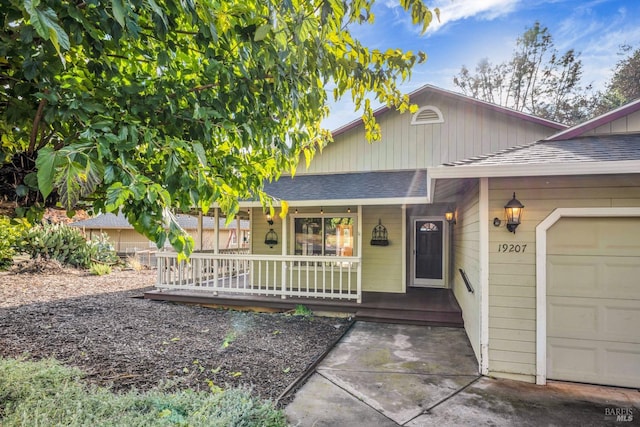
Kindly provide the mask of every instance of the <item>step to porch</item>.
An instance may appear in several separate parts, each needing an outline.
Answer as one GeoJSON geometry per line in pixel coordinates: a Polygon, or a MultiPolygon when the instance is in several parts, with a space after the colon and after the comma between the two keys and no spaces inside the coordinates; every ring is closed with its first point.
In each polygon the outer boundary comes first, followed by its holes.
{"type": "Polygon", "coordinates": [[[463,327],[462,312],[451,290],[445,289],[417,288],[409,288],[406,293],[393,293],[363,292],[361,305],[351,301],[305,298],[282,298],[254,295],[220,294],[216,295],[177,290],[169,291],[150,291],[143,294],[146,299],[184,303],[215,307],[262,311],[281,311],[294,310],[297,305],[303,305],[315,312],[349,313],[358,320],[388,323],[401,323],[436,326],[463,327]]]}

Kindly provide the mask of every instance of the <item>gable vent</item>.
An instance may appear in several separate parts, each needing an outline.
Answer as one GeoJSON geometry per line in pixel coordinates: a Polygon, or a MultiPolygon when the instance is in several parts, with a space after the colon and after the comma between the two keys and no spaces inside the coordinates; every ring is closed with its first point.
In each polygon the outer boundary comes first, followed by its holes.
{"type": "Polygon", "coordinates": [[[420,108],[412,117],[411,124],[414,125],[418,125],[440,123],[444,122],[443,116],[441,112],[437,107],[433,106],[425,106],[420,108]]]}

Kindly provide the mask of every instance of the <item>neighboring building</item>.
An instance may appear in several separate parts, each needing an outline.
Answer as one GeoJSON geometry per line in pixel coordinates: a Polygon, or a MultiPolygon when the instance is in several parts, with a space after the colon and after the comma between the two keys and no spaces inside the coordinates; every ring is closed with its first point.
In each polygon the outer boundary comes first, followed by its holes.
{"type": "Polygon", "coordinates": [[[334,141],[315,157],[308,169],[266,185],[266,192],[290,204],[286,217],[266,217],[257,203],[243,202],[251,211],[251,255],[235,256],[212,254],[198,257],[204,267],[176,263],[173,254],[161,257],[185,270],[178,275],[168,268],[161,271],[158,284],[165,299],[173,292],[188,299],[188,292],[250,294],[259,306],[262,296],[362,303],[375,294],[394,299],[424,289],[450,290],[461,308],[464,326],[475,353],[481,373],[544,384],[548,378],[640,388],[640,237],[640,100],[573,128],[427,85],[410,96],[420,108],[416,114],[401,114],[383,107],[376,112],[384,140],[368,144],[361,120],[334,131],[334,141]],[[511,234],[505,225],[505,206],[514,197],[524,204],[521,224],[511,234]]]}
{"type": "MultiPolygon", "coordinates": [[[[81,228],[88,238],[104,233],[108,236],[118,253],[129,253],[158,249],[155,243],[136,231],[123,214],[117,214],[106,213],[88,219],[74,222],[68,225],[81,228]]],[[[250,232],[248,220],[233,220],[230,225],[226,226],[226,219],[219,218],[219,248],[226,249],[248,248],[250,232]]],[[[212,250],[215,246],[215,230],[214,219],[210,217],[203,217],[202,238],[202,243],[199,248],[198,218],[190,215],[176,214],[178,222],[183,229],[189,233],[196,243],[197,250],[212,250]]],[[[165,248],[171,250],[171,245],[167,241],[165,248]]]]}

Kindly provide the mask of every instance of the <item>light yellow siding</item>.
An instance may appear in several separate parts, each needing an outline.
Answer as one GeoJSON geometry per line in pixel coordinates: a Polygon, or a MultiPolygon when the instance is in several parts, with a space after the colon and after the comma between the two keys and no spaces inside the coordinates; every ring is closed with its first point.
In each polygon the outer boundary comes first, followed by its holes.
{"type": "Polygon", "coordinates": [[[403,219],[401,206],[363,206],[362,245],[362,291],[387,292],[404,293],[405,289],[403,280],[404,270],[402,262],[403,243],[402,226],[403,219]],[[374,246],[370,245],[372,229],[377,225],[379,218],[387,230],[389,239],[389,246],[374,246]]]}
{"type": "Polygon", "coordinates": [[[267,222],[267,217],[261,208],[253,208],[251,214],[252,228],[250,245],[252,254],[269,255],[282,255],[282,249],[283,239],[282,230],[282,221],[277,212],[273,219],[274,223],[271,227],[267,222]],[[278,236],[278,244],[271,248],[265,244],[265,237],[270,228],[274,229],[278,236]]]}
{"type": "Polygon", "coordinates": [[[486,106],[474,105],[464,100],[427,91],[413,100],[418,106],[431,105],[441,109],[445,122],[434,124],[411,125],[412,114],[408,113],[402,114],[390,111],[378,117],[382,133],[382,141],[371,143],[366,142],[363,127],[359,126],[335,137],[334,143],[328,145],[321,153],[317,153],[308,170],[302,165],[297,173],[328,173],[391,170],[403,170],[420,169],[495,151],[513,146],[531,142],[555,134],[557,130],[498,112],[486,106]]]}
{"type": "Polygon", "coordinates": [[[457,205],[458,221],[452,228],[453,238],[453,253],[452,286],[454,294],[462,310],[464,322],[464,326],[477,359],[480,360],[480,290],[479,243],[479,188],[477,184],[464,193],[457,205]],[[475,292],[472,293],[468,291],[460,273],[459,268],[464,270],[475,292]]]}
{"type": "Polygon", "coordinates": [[[523,379],[533,382],[535,374],[535,322],[536,316],[535,281],[535,229],[555,208],[640,206],[640,175],[617,175],[610,176],[545,177],[527,178],[494,178],[489,180],[489,222],[493,222],[494,217],[504,220],[504,206],[516,191],[516,196],[524,205],[523,221],[514,234],[507,231],[504,225],[498,227],[489,224],[489,368],[491,375],[523,379]]]}

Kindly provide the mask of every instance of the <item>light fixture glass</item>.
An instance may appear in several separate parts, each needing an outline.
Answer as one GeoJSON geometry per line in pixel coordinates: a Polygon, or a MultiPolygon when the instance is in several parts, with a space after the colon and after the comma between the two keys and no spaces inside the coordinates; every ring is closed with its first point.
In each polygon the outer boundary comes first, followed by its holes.
{"type": "Polygon", "coordinates": [[[507,224],[507,229],[511,232],[515,233],[516,228],[521,224],[522,216],[524,205],[518,200],[516,198],[515,191],[513,197],[504,207],[507,224]]]}
{"type": "Polygon", "coordinates": [[[453,209],[450,208],[449,207],[445,213],[445,217],[446,221],[450,224],[454,224],[456,223],[455,212],[453,209]]]}

